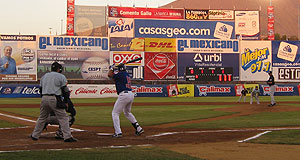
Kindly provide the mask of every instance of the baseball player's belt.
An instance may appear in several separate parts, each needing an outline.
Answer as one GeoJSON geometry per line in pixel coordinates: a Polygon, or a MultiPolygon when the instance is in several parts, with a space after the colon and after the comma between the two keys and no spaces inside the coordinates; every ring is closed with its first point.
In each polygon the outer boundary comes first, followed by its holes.
{"type": "Polygon", "coordinates": [[[43,96],[57,96],[54,94],[43,94],[43,96]]]}

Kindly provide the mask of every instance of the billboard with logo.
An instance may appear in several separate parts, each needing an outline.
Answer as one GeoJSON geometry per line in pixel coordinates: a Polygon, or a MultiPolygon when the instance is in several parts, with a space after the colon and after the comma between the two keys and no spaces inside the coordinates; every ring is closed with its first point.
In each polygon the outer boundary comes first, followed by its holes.
{"type": "Polygon", "coordinates": [[[193,52],[202,53],[239,53],[239,44],[238,40],[230,40],[210,39],[188,39],[178,38],[177,40],[176,38],[176,43],[177,49],[176,47],[176,52],[185,52],[189,53],[193,52]]]}
{"type": "Polygon", "coordinates": [[[111,37],[110,40],[110,51],[144,51],[144,38],[125,38],[115,37],[111,37]]]}
{"type": "Polygon", "coordinates": [[[39,36],[38,39],[38,77],[41,78],[46,72],[50,71],[50,65],[55,61],[63,65],[63,73],[68,79],[79,80],[85,79],[86,80],[108,80],[107,74],[109,69],[109,39],[106,37],[70,37],[64,36],[39,36]]]}
{"type": "Polygon", "coordinates": [[[107,36],[106,27],[106,7],[104,6],[89,6],[75,5],[75,9],[74,26],[74,34],[77,36],[101,36],[99,37],[107,36]]]}
{"type": "MultiPolygon", "coordinates": [[[[144,52],[123,51],[113,51],[111,52],[110,53],[110,65],[114,64],[118,65],[117,64],[123,63],[123,64],[129,61],[137,58],[144,57],[144,52]]],[[[140,60],[133,63],[130,63],[126,65],[126,69],[128,73],[133,80],[139,80],[144,79],[144,69],[143,71],[144,65],[144,59],[140,60]]]]}
{"type": "Polygon", "coordinates": [[[235,39],[234,22],[228,21],[198,21],[176,20],[162,20],[140,19],[135,19],[134,22],[135,27],[134,28],[134,33],[135,37],[154,38],[192,38],[213,39],[235,39]]]}
{"type": "MultiPolygon", "coordinates": [[[[298,85],[284,84],[275,84],[275,91],[274,95],[277,96],[298,96],[299,94],[298,85]]],[[[268,85],[260,85],[260,87],[262,91],[262,95],[265,96],[269,96],[270,94],[270,86],[268,85]]]]}
{"type": "Polygon", "coordinates": [[[236,81],[239,80],[239,54],[233,53],[220,53],[214,52],[216,53],[178,53],[178,79],[181,80],[185,80],[186,68],[189,67],[229,67],[233,69],[233,75],[232,80],[236,81]]]}
{"type": "Polygon", "coordinates": [[[177,70],[176,66],[177,60],[177,54],[175,53],[170,53],[152,52],[145,52],[145,56],[144,61],[145,59],[144,75],[145,75],[144,79],[147,80],[175,80],[177,77],[177,70]]]}
{"type": "Polygon", "coordinates": [[[124,18],[109,18],[108,21],[108,36],[111,37],[134,37],[134,19],[124,18]]]}
{"type": "Polygon", "coordinates": [[[184,9],[175,9],[155,8],[151,8],[131,7],[123,7],[109,6],[108,9],[108,13],[109,17],[129,18],[139,18],[148,19],[146,18],[155,19],[184,19],[184,9]]]}
{"type": "Polygon", "coordinates": [[[237,38],[252,40],[258,40],[260,35],[259,24],[259,11],[235,11],[235,30],[237,38]]]}
{"type": "Polygon", "coordinates": [[[209,20],[233,20],[234,18],[234,11],[232,10],[209,10],[209,20]]]}
{"type": "Polygon", "coordinates": [[[40,97],[40,92],[39,85],[31,84],[0,84],[0,98],[36,98],[40,97]]]}
{"type": "Polygon", "coordinates": [[[176,39],[168,38],[145,38],[145,52],[176,52],[176,39]]]}
{"type": "Polygon", "coordinates": [[[190,84],[172,84],[167,86],[168,94],[169,97],[194,97],[194,85],[190,84]]]}
{"type": "Polygon", "coordinates": [[[208,96],[235,96],[235,85],[195,85],[195,97],[208,96]]]}
{"type": "Polygon", "coordinates": [[[185,19],[190,20],[208,20],[209,15],[208,14],[209,11],[207,10],[203,10],[189,9],[185,9],[185,19]]]}
{"type": "Polygon", "coordinates": [[[243,81],[267,81],[269,77],[268,72],[272,70],[272,50],[271,41],[242,41],[241,44],[240,67],[240,80],[243,81]]]}
{"type": "Polygon", "coordinates": [[[237,84],[235,87],[235,95],[237,96],[241,96],[241,92],[244,88],[245,89],[249,92],[245,95],[247,96],[251,96],[251,93],[256,86],[258,86],[261,94],[263,92],[261,92],[262,90],[259,85],[260,84],[237,84]]]}
{"type": "Polygon", "coordinates": [[[74,35],[74,16],[75,16],[74,12],[75,4],[75,0],[67,0],[67,31],[66,29],[67,35],[72,36],[74,35]]]}
{"type": "Polygon", "coordinates": [[[36,36],[32,35],[0,35],[0,81],[36,81],[37,69],[37,55],[36,36]]]}
{"type": "Polygon", "coordinates": [[[298,41],[272,41],[272,56],[273,74],[275,78],[276,81],[287,82],[299,82],[300,78],[300,42],[298,41]]]}

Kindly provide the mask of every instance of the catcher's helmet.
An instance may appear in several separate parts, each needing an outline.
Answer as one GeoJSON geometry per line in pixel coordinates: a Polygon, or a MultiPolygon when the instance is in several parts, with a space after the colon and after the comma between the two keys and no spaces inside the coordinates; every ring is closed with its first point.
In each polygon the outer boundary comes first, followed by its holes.
{"type": "Polygon", "coordinates": [[[121,63],[116,67],[118,67],[118,71],[125,71],[126,69],[125,65],[121,63]]]}
{"type": "Polygon", "coordinates": [[[58,72],[61,73],[63,68],[62,69],[62,65],[57,62],[54,62],[51,66],[51,71],[57,72],[58,69],[60,70],[58,72]]]}

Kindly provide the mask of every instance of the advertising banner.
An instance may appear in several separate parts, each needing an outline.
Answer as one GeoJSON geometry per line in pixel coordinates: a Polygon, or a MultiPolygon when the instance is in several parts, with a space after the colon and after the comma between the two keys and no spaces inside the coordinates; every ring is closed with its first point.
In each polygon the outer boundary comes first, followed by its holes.
{"type": "Polygon", "coordinates": [[[261,94],[262,92],[261,93],[262,89],[260,89],[259,84],[237,84],[235,87],[235,92],[236,96],[241,96],[241,92],[245,87],[247,91],[246,97],[247,96],[251,96],[251,93],[256,86],[258,86],[261,94]]]}
{"type": "Polygon", "coordinates": [[[75,5],[75,7],[74,30],[76,36],[98,36],[102,37],[107,36],[106,29],[106,7],[104,6],[87,6],[75,5]]]}
{"type": "Polygon", "coordinates": [[[172,84],[167,86],[168,94],[169,97],[194,97],[194,85],[190,84],[172,84]]]}
{"type": "Polygon", "coordinates": [[[67,0],[67,31],[66,29],[67,35],[72,36],[74,35],[74,13],[75,3],[74,1],[76,0],[67,0]]]}
{"type": "Polygon", "coordinates": [[[29,84],[0,84],[0,98],[36,98],[40,97],[40,92],[39,85],[29,84]]]}
{"type": "Polygon", "coordinates": [[[272,56],[273,74],[276,81],[285,82],[299,82],[300,80],[300,52],[299,48],[300,46],[300,42],[298,41],[272,41],[272,56]]]}
{"type": "MultiPolygon", "coordinates": [[[[118,96],[115,88],[115,85],[99,85],[79,84],[72,84],[68,85],[71,91],[71,98],[101,98],[112,97],[116,97],[118,96]]],[[[137,97],[167,97],[168,95],[166,87],[166,85],[132,85],[132,91],[135,95],[137,97]]]]}
{"type": "Polygon", "coordinates": [[[239,41],[237,40],[230,40],[210,39],[188,39],[178,38],[177,40],[176,38],[176,43],[177,49],[176,47],[176,52],[185,52],[189,53],[193,52],[202,53],[239,53],[239,41]]]}
{"type": "Polygon", "coordinates": [[[109,37],[134,37],[134,19],[124,18],[109,18],[108,21],[108,33],[109,37]]]}
{"type": "Polygon", "coordinates": [[[234,18],[234,11],[232,10],[209,10],[208,16],[209,14],[209,20],[233,20],[234,18]]]}
{"type": "Polygon", "coordinates": [[[144,78],[144,66],[126,66],[126,70],[129,75],[130,76],[132,80],[143,80],[144,78]]]}
{"type": "Polygon", "coordinates": [[[176,20],[161,20],[139,19],[135,19],[134,22],[135,27],[134,29],[135,37],[154,38],[190,38],[213,39],[235,39],[234,22],[228,21],[198,21],[176,20]]]}
{"type": "Polygon", "coordinates": [[[177,70],[176,66],[177,60],[177,54],[175,53],[170,53],[150,52],[145,52],[145,59],[144,57],[145,63],[144,71],[145,73],[145,80],[175,80],[177,77],[177,70]]]}
{"type": "Polygon", "coordinates": [[[268,18],[268,40],[274,40],[275,38],[274,23],[275,23],[274,12],[274,7],[272,6],[268,6],[267,10],[268,18]]]}
{"type": "Polygon", "coordinates": [[[208,10],[203,10],[189,9],[185,9],[185,19],[190,20],[208,20],[209,15],[208,14],[208,10]]]}
{"type": "MultiPolygon", "coordinates": [[[[110,52],[110,65],[114,65],[113,64],[117,65],[121,63],[125,64],[126,62],[142,57],[143,59],[144,55],[144,52],[140,52],[126,51],[113,51],[115,52],[110,52]]],[[[144,59],[138,61],[131,63],[125,65],[127,66],[144,66],[144,59]]]]}
{"type": "Polygon", "coordinates": [[[144,38],[127,38],[111,37],[110,40],[110,51],[144,51],[144,38]]]}
{"type": "MultiPolygon", "coordinates": [[[[275,91],[274,95],[277,96],[298,96],[299,94],[298,85],[292,85],[286,84],[288,85],[280,84],[275,84],[275,91]]],[[[262,88],[262,95],[269,96],[270,94],[270,89],[269,85],[261,85],[260,88],[262,88]]]]}
{"type": "Polygon", "coordinates": [[[240,72],[240,80],[243,81],[267,81],[269,77],[268,72],[271,71],[272,66],[271,62],[272,62],[271,50],[272,51],[271,45],[271,41],[242,41],[241,44],[241,54],[240,67],[241,65],[240,72]]]}
{"type": "Polygon", "coordinates": [[[208,96],[235,96],[235,85],[195,85],[195,97],[208,96]]]}
{"type": "Polygon", "coordinates": [[[74,79],[83,80],[81,79],[90,80],[108,80],[107,74],[109,69],[109,42],[108,38],[104,37],[47,37],[42,36],[38,37],[39,42],[38,59],[38,77],[41,78],[46,72],[50,71],[50,65],[55,61],[63,65],[63,74],[69,79],[74,79]]]}
{"type": "Polygon", "coordinates": [[[235,30],[237,38],[251,40],[258,40],[259,38],[260,33],[259,26],[259,11],[235,11],[235,30]]]}
{"type": "Polygon", "coordinates": [[[145,38],[145,52],[176,52],[176,39],[168,38],[145,38]]]}
{"type": "Polygon", "coordinates": [[[37,69],[37,55],[36,36],[32,35],[0,35],[0,81],[36,81],[37,69]]]}
{"type": "Polygon", "coordinates": [[[233,71],[233,79],[234,81],[239,80],[239,54],[231,53],[182,53],[178,53],[178,79],[181,80],[185,80],[185,75],[186,67],[232,67],[233,71]]]}
{"type": "Polygon", "coordinates": [[[130,7],[123,7],[109,6],[108,9],[109,17],[131,18],[139,18],[148,19],[146,18],[155,19],[184,19],[184,9],[174,9],[154,8],[150,8],[130,7]]]}

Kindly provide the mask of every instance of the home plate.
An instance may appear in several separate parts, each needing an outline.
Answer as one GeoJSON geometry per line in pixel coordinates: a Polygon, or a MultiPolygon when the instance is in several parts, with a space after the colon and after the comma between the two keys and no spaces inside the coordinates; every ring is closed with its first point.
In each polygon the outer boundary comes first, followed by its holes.
{"type": "Polygon", "coordinates": [[[97,133],[97,135],[102,136],[112,136],[114,134],[110,133],[97,133]]]}

